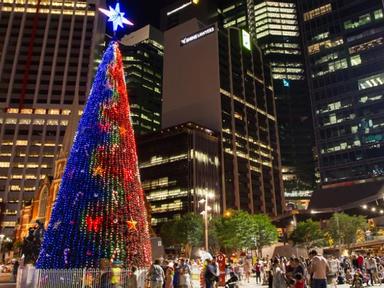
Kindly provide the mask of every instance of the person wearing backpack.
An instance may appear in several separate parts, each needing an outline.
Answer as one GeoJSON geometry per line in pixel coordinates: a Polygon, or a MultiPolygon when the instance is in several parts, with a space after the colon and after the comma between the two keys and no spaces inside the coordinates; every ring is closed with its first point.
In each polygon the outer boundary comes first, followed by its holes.
{"type": "Polygon", "coordinates": [[[149,269],[148,278],[150,282],[150,287],[153,288],[162,288],[164,282],[165,276],[163,268],[160,265],[161,263],[159,259],[156,259],[149,269]]]}

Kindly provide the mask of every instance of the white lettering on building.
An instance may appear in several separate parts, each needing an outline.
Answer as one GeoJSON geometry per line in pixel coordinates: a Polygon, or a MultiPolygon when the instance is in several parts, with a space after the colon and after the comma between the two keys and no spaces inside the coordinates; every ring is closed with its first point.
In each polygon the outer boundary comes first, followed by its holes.
{"type": "Polygon", "coordinates": [[[193,35],[187,36],[182,39],[181,40],[181,45],[185,45],[193,41],[197,40],[214,32],[215,31],[215,27],[213,26],[211,26],[194,34],[193,35]]]}

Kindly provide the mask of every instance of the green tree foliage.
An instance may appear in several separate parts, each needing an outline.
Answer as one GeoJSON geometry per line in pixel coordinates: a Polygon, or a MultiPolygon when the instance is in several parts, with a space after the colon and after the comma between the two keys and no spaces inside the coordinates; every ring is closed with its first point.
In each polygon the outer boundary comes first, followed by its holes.
{"type": "Polygon", "coordinates": [[[216,223],[217,236],[220,246],[228,250],[247,249],[256,248],[260,251],[264,246],[269,245],[277,241],[278,236],[276,228],[268,217],[264,215],[250,215],[249,213],[242,211],[235,211],[228,217],[224,217],[216,223]]]}
{"type": "Polygon", "coordinates": [[[200,246],[203,242],[204,229],[203,220],[201,215],[197,215],[193,213],[184,214],[180,219],[176,221],[176,238],[180,244],[195,246],[200,246]]]}
{"type": "Polygon", "coordinates": [[[278,235],[276,227],[273,225],[269,217],[265,215],[259,214],[255,214],[257,215],[251,215],[252,219],[252,223],[251,230],[252,231],[255,242],[255,246],[259,252],[260,254],[263,247],[270,245],[278,241],[278,235]]]}
{"type": "Polygon", "coordinates": [[[167,247],[178,245],[176,237],[176,229],[175,229],[177,221],[175,220],[171,221],[169,221],[162,224],[160,230],[160,235],[162,239],[163,244],[167,247]]]}
{"type": "Polygon", "coordinates": [[[352,244],[356,242],[357,235],[359,231],[364,231],[367,227],[367,222],[364,216],[350,216],[344,213],[334,213],[328,222],[327,227],[327,231],[332,239],[334,244],[350,246],[352,244]]]}
{"type": "Polygon", "coordinates": [[[309,219],[303,222],[299,222],[294,230],[290,236],[290,240],[292,240],[294,245],[302,245],[308,250],[315,247],[320,247],[324,245],[324,234],[320,227],[320,223],[312,220],[313,219],[309,219]]]}
{"type": "Polygon", "coordinates": [[[181,245],[200,246],[203,242],[203,235],[204,231],[203,226],[203,220],[201,216],[192,213],[184,214],[181,218],[175,220],[164,223],[161,228],[160,233],[162,240],[166,246],[181,245]]]}

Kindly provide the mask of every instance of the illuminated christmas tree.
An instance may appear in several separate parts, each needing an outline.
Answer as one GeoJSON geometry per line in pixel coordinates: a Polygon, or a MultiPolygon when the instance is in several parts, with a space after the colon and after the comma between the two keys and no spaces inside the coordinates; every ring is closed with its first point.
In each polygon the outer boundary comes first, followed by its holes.
{"type": "Polygon", "coordinates": [[[144,196],[140,181],[134,135],[130,118],[130,112],[121,55],[117,42],[111,42],[105,52],[95,77],[91,92],[79,125],[68,160],[61,185],[42,246],[37,264],[38,268],[54,269],[71,268],[98,267],[101,259],[118,260],[123,261],[125,267],[133,265],[141,267],[149,265],[151,260],[151,250],[144,196]]]}

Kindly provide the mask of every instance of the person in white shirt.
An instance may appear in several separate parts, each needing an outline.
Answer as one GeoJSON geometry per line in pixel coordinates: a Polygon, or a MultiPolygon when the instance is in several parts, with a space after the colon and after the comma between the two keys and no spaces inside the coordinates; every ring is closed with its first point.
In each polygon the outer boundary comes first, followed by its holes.
{"type": "Polygon", "coordinates": [[[377,265],[376,259],[373,257],[368,253],[367,256],[364,261],[364,265],[368,274],[369,274],[372,287],[374,284],[374,282],[378,282],[377,275],[378,268],[377,265]]]}
{"type": "Polygon", "coordinates": [[[332,257],[328,260],[329,268],[329,273],[327,279],[328,277],[328,284],[333,285],[331,286],[336,287],[337,283],[337,278],[340,268],[340,261],[336,258],[334,256],[330,256],[332,257]]]}

